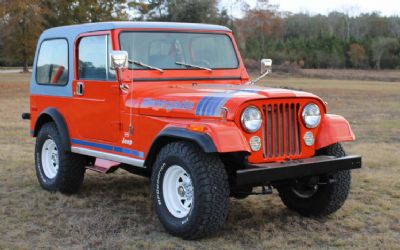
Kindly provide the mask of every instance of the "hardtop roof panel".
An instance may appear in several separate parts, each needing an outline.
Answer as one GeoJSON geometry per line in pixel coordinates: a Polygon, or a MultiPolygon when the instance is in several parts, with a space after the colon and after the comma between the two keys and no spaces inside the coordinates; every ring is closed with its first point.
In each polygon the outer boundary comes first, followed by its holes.
{"type": "Polygon", "coordinates": [[[75,25],[63,26],[51,28],[43,32],[42,39],[46,39],[54,37],[75,37],[81,33],[98,31],[116,29],[130,28],[157,29],[174,29],[197,30],[208,30],[225,31],[230,32],[231,30],[226,27],[218,25],[207,24],[191,23],[160,22],[100,22],[96,23],[88,23],[75,25]]]}

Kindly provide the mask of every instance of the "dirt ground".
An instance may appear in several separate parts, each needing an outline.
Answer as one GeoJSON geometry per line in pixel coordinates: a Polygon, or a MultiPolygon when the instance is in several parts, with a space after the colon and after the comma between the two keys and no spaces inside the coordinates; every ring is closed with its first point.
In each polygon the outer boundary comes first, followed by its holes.
{"type": "Polygon", "coordinates": [[[400,82],[315,79],[278,77],[265,80],[260,84],[300,89],[315,93],[328,101],[328,112],[344,115],[350,122],[357,137],[357,142],[344,144],[349,154],[362,154],[364,168],[353,172],[353,184],[349,198],[342,209],[325,219],[308,219],[286,209],[275,192],[268,196],[255,196],[242,200],[231,199],[229,218],[221,232],[210,238],[197,241],[185,241],[171,236],[165,231],[152,211],[149,196],[149,180],[121,171],[108,175],[88,172],[79,195],[66,196],[59,193],[50,193],[41,189],[35,177],[33,155],[34,141],[29,135],[29,123],[20,119],[20,113],[29,111],[28,84],[30,74],[0,74],[0,249],[62,248],[75,249],[253,249],[279,248],[322,249],[331,248],[385,249],[399,249],[400,239],[400,82]]]}

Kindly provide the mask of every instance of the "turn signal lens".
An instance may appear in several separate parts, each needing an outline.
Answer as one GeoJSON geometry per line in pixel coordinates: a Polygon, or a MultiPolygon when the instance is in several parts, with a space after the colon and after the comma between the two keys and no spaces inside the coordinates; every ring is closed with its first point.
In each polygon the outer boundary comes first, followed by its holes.
{"type": "Polygon", "coordinates": [[[312,146],[314,143],[314,137],[312,132],[308,131],[304,134],[303,140],[304,139],[305,144],[308,146],[312,146]]]}
{"type": "Polygon", "coordinates": [[[206,129],[206,127],[202,125],[196,125],[190,124],[192,125],[188,125],[187,129],[192,131],[204,133],[206,129]]]}
{"type": "Polygon", "coordinates": [[[256,136],[252,136],[249,141],[250,146],[253,152],[254,150],[255,152],[260,150],[261,146],[261,141],[260,137],[256,136]]]}

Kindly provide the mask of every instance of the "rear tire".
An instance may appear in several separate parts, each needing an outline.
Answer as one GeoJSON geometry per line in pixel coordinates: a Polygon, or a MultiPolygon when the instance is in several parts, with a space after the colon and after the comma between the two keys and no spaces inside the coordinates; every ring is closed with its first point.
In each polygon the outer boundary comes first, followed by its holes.
{"type": "MultiPolygon", "coordinates": [[[[330,174],[329,179],[334,181],[323,184],[310,185],[313,177],[296,180],[297,184],[281,186],[277,187],[281,199],[288,208],[305,216],[312,217],[316,217],[325,216],[335,212],[342,207],[349,194],[351,183],[351,174],[350,170],[346,170],[330,174]]],[[[329,146],[318,151],[316,155],[330,155],[338,157],[342,157],[346,155],[344,150],[341,145],[337,143],[329,146]]]]}
{"type": "Polygon", "coordinates": [[[161,150],[154,164],[151,181],[152,197],[156,212],[161,222],[165,228],[170,234],[186,239],[195,239],[204,237],[218,231],[223,225],[226,219],[228,213],[229,199],[229,191],[228,178],[222,162],[216,154],[205,154],[197,145],[186,142],[176,142],[167,145],[161,150]]]}
{"type": "Polygon", "coordinates": [[[71,153],[66,150],[61,142],[60,136],[56,126],[54,123],[47,123],[42,126],[36,139],[35,150],[35,158],[36,174],[40,184],[45,190],[52,191],[59,191],[63,193],[72,194],[78,192],[83,182],[85,170],[85,168],[89,163],[89,158],[87,157],[71,153]]]}

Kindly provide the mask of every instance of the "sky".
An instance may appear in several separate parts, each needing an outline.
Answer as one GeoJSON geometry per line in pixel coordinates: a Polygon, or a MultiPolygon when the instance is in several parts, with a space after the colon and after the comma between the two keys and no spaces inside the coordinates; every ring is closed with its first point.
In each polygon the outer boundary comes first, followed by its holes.
{"type": "MultiPolygon", "coordinates": [[[[396,15],[400,15],[400,0],[269,0],[269,4],[278,5],[279,7],[279,11],[289,11],[295,13],[302,12],[312,14],[326,14],[332,11],[340,11],[349,13],[351,15],[356,15],[361,13],[377,11],[386,16],[396,15]]],[[[232,11],[233,16],[238,17],[242,14],[239,7],[235,6],[232,8],[228,7],[236,0],[221,0],[221,5],[228,9],[228,12],[232,11]]],[[[255,6],[256,0],[243,0],[253,7],[255,6]]]]}

